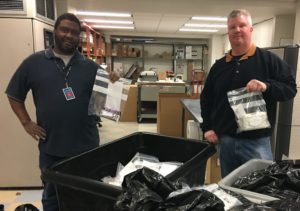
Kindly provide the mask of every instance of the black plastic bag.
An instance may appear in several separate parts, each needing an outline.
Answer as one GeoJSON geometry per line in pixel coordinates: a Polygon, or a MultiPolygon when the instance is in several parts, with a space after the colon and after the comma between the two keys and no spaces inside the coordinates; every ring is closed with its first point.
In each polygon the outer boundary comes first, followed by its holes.
{"type": "Polygon", "coordinates": [[[23,205],[19,205],[19,206],[15,208],[15,211],[39,211],[39,209],[33,205],[31,204],[21,204],[23,205]]]}
{"type": "Polygon", "coordinates": [[[214,211],[224,211],[224,203],[220,199],[210,192],[203,190],[196,190],[182,193],[171,198],[167,198],[171,192],[181,189],[181,185],[172,183],[158,173],[148,168],[145,167],[130,174],[126,175],[122,184],[123,190],[122,194],[119,196],[114,208],[117,210],[126,211],[124,210],[137,211],[201,211],[207,210],[214,211]]]}
{"type": "Polygon", "coordinates": [[[223,190],[226,192],[235,197],[241,202],[242,202],[242,205],[237,206],[230,209],[227,211],[277,211],[277,210],[273,208],[263,204],[257,204],[251,201],[246,198],[241,194],[236,193],[228,190],[223,190]]]}
{"type": "Polygon", "coordinates": [[[148,168],[145,167],[141,169],[131,173],[131,174],[125,176],[122,185],[123,188],[128,189],[135,188],[133,189],[140,188],[139,186],[135,187],[134,187],[132,183],[136,183],[138,181],[143,184],[149,189],[155,192],[165,199],[170,193],[177,189],[175,186],[164,177],[158,173],[148,168]]]}
{"type": "Polygon", "coordinates": [[[234,182],[232,186],[238,188],[247,190],[272,196],[282,198],[288,198],[292,195],[297,198],[300,196],[300,170],[299,161],[286,160],[284,161],[279,161],[269,166],[268,168],[261,170],[249,173],[247,176],[239,178],[238,180],[234,182]]]}
{"type": "Polygon", "coordinates": [[[243,205],[236,207],[235,207],[229,210],[230,211],[280,211],[278,210],[264,205],[254,204],[255,203],[251,204],[243,205]]]}
{"type": "Polygon", "coordinates": [[[280,211],[283,210],[293,211],[296,210],[300,210],[300,160],[286,160],[282,161],[278,161],[269,166],[268,168],[250,173],[244,177],[238,178],[232,186],[238,188],[248,190],[259,193],[271,196],[279,199],[280,200],[270,202],[266,202],[264,205],[268,206],[280,211]]]}
{"type": "Polygon", "coordinates": [[[122,184],[123,192],[119,197],[115,205],[117,210],[156,210],[159,206],[168,195],[176,189],[172,184],[161,175],[156,172],[144,167],[125,176],[122,184]]]}
{"type": "Polygon", "coordinates": [[[163,205],[162,205],[160,210],[169,211],[202,211],[206,210],[213,211],[223,211],[224,209],[224,204],[218,197],[211,193],[205,190],[194,190],[192,191],[186,192],[175,196],[166,200],[163,205]]]}

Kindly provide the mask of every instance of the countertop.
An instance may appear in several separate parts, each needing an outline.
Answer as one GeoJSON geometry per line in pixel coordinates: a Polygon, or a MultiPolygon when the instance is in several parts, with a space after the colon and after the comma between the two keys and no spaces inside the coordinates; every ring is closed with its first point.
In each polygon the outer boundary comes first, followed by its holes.
{"type": "Polygon", "coordinates": [[[201,116],[200,99],[182,99],[181,102],[186,110],[190,112],[190,113],[193,117],[194,119],[200,123],[204,122],[203,121],[203,120],[201,116]]]}

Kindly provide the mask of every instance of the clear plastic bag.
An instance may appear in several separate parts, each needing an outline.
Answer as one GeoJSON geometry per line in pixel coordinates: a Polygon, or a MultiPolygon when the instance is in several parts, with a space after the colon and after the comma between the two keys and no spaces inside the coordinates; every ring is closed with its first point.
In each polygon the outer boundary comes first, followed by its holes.
{"type": "Polygon", "coordinates": [[[118,163],[118,164],[115,177],[108,176],[101,179],[103,182],[118,186],[122,186],[121,185],[125,176],[135,171],[144,167],[146,167],[154,171],[155,171],[163,176],[165,176],[172,172],[182,165],[184,164],[176,161],[164,162],[160,162],[158,158],[154,156],[141,153],[137,152],[131,160],[124,166],[120,163],[118,163]]]}
{"type": "Polygon", "coordinates": [[[108,74],[105,70],[98,68],[97,73],[94,84],[92,93],[89,104],[88,110],[88,114],[91,115],[101,116],[107,118],[118,121],[121,116],[124,106],[128,96],[128,91],[132,80],[121,78],[117,81],[113,83],[108,79],[108,74]]]}
{"type": "Polygon", "coordinates": [[[241,132],[246,131],[266,128],[270,128],[270,125],[267,114],[266,105],[261,92],[247,92],[245,87],[237,89],[227,92],[228,99],[232,109],[233,109],[235,115],[238,128],[237,132],[241,132]]]}

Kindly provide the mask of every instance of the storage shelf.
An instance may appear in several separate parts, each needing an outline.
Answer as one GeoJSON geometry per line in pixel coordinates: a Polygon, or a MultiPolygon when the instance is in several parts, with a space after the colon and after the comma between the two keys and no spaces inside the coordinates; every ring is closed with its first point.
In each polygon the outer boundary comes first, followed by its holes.
{"type": "Polygon", "coordinates": [[[207,58],[205,57],[207,50],[207,44],[196,44],[196,41],[189,40],[185,41],[181,40],[176,43],[176,39],[169,39],[161,40],[161,43],[157,42],[153,43],[130,41],[124,38],[124,40],[120,39],[111,39],[112,52],[118,56],[111,56],[112,68],[116,70],[121,70],[125,73],[129,70],[132,65],[136,65],[138,70],[137,74],[142,71],[147,71],[154,70],[159,76],[161,72],[172,71],[174,75],[181,74],[184,81],[188,81],[191,80],[192,72],[191,74],[192,68],[206,70],[207,62],[207,58]],[[140,57],[131,57],[130,54],[136,55],[140,55],[140,57]]]}
{"type": "Polygon", "coordinates": [[[102,34],[93,30],[90,26],[86,25],[85,25],[82,32],[81,31],[80,40],[81,53],[88,58],[95,60],[96,62],[100,64],[104,62],[105,60],[105,42],[102,34]]]}
{"type": "Polygon", "coordinates": [[[171,58],[165,58],[151,57],[144,57],[145,60],[155,60],[168,61],[172,61],[175,59],[171,58]]]}
{"type": "Polygon", "coordinates": [[[199,61],[197,60],[201,61],[204,59],[199,58],[191,58],[189,59],[181,58],[179,59],[175,59],[173,60],[180,61],[188,61],[186,60],[199,61]]]}
{"type": "Polygon", "coordinates": [[[113,58],[120,59],[144,59],[141,57],[137,57],[123,56],[112,56],[113,58]]]}

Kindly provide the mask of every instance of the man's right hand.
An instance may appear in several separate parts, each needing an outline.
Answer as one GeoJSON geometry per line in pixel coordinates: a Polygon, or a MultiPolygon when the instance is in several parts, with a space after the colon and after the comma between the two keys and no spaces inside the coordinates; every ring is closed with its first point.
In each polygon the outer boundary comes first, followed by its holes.
{"type": "Polygon", "coordinates": [[[120,78],[120,74],[117,72],[112,70],[111,68],[111,64],[108,64],[106,70],[108,72],[109,80],[113,83],[119,80],[120,78]]]}
{"type": "Polygon", "coordinates": [[[209,143],[216,144],[218,143],[218,137],[214,130],[209,130],[205,132],[204,135],[205,141],[206,139],[209,143]]]}
{"type": "Polygon", "coordinates": [[[24,122],[23,126],[27,133],[32,136],[35,140],[39,141],[40,139],[45,140],[46,136],[46,132],[42,127],[38,126],[35,122],[31,121],[29,121],[25,123],[24,122]]]}

